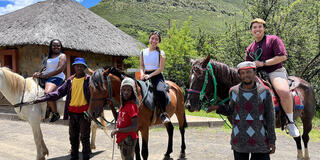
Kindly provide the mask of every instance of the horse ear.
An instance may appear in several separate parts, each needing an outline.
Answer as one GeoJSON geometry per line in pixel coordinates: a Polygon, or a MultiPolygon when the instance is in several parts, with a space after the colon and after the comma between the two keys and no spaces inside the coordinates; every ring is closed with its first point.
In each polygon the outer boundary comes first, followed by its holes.
{"type": "Polygon", "coordinates": [[[205,60],[200,64],[202,64],[202,68],[205,68],[209,62],[210,60],[210,54],[208,54],[206,58],[207,59],[203,59],[205,60]]]}
{"type": "Polygon", "coordinates": [[[94,72],[94,70],[93,70],[88,67],[87,70],[88,68],[88,74],[91,76],[94,72]]]}
{"type": "Polygon", "coordinates": [[[105,75],[103,76],[108,76],[108,75],[110,72],[110,68],[109,68],[105,70],[103,74],[105,75]]]}
{"type": "Polygon", "coordinates": [[[194,59],[190,59],[190,63],[193,64],[195,63],[195,60],[194,59]]]}

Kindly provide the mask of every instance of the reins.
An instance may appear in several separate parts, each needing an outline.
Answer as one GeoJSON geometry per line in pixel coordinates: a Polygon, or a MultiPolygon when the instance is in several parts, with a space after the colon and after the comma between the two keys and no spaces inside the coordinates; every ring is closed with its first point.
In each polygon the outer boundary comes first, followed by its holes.
{"type": "Polygon", "coordinates": [[[23,104],[24,105],[29,105],[29,103],[23,103],[24,99],[26,84],[26,79],[24,79],[24,86],[22,96],[20,103],[18,103],[14,105],[13,105],[16,109],[16,107],[20,107],[20,112],[21,112],[23,104]]]}

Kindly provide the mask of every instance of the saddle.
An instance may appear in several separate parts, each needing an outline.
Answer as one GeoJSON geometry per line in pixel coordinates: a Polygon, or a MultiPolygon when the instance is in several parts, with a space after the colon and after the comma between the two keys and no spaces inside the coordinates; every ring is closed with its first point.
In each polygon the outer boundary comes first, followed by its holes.
{"type": "Polygon", "coordinates": [[[171,104],[171,98],[169,94],[169,86],[166,82],[166,85],[162,86],[158,86],[158,88],[155,88],[152,84],[152,83],[148,81],[144,82],[146,81],[137,80],[137,84],[139,85],[141,89],[142,95],[143,98],[142,103],[146,106],[152,111],[154,111],[156,105],[160,105],[159,103],[155,103],[161,101],[161,100],[157,98],[154,93],[155,93],[156,89],[165,91],[166,103],[167,106],[170,102],[171,104]]]}

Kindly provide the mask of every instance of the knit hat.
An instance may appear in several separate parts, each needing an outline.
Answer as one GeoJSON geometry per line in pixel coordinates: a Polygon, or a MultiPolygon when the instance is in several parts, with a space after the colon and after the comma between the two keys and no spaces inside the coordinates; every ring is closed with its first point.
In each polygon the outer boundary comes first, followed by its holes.
{"type": "MultiPolygon", "coordinates": [[[[131,101],[139,106],[139,100],[137,94],[135,81],[131,78],[127,77],[123,79],[121,85],[120,91],[121,91],[123,86],[128,85],[132,87],[134,95],[135,95],[135,99],[131,101]]],[[[122,105],[123,104],[122,99],[122,92],[120,92],[120,105],[122,105]]]]}
{"type": "Polygon", "coordinates": [[[251,69],[251,68],[255,69],[256,67],[255,63],[250,61],[246,61],[239,63],[237,66],[238,72],[240,70],[247,69],[251,69]]]}

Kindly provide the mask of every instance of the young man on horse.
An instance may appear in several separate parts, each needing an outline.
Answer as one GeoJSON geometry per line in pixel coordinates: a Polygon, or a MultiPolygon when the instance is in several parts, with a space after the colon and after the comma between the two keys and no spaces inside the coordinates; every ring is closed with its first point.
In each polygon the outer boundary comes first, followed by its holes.
{"type": "Polygon", "coordinates": [[[71,160],[79,160],[79,138],[80,138],[83,148],[82,150],[83,160],[87,160],[90,159],[91,150],[90,145],[90,131],[91,121],[85,118],[83,112],[88,109],[90,99],[89,82],[90,77],[84,72],[87,67],[84,58],[76,58],[72,65],[75,71],[75,75],[72,76],[66,81],[55,91],[47,94],[43,97],[35,101],[34,103],[44,102],[50,100],[57,100],[67,95],[66,99],[64,117],[65,120],[69,118],[69,138],[71,145],[71,160]]]}
{"type": "Polygon", "coordinates": [[[155,95],[160,103],[160,109],[161,113],[160,117],[162,121],[162,123],[166,123],[170,122],[169,116],[166,113],[166,107],[165,84],[164,78],[162,74],[163,69],[164,71],[165,63],[165,55],[164,51],[160,50],[158,46],[161,41],[161,37],[159,32],[155,31],[156,32],[151,32],[149,36],[149,41],[150,47],[142,50],[140,57],[140,69],[141,79],[144,80],[148,80],[150,79],[152,84],[155,89],[155,95]]]}
{"type": "Polygon", "coordinates": [[[251,160],[270,160],[269,154],[275,153],[275,142],[276,138],[275,129],[275,119],[274,108],[272,100],[272,95],[269,89],[256,81],[256,66],[254,62],[246,61],[241,63],[237,66],[240,79],[241,79],[241,83],[231,88],[229,92],[230,101],[229,105],[221,106],[214,106],[214,109],[217,109],[217,113],[233,117],[232,124],[231,144],[234,151],[234,156],[235,160],[249,160],[249,155],[251,152],[251,160]]]}
{"type": "Polygon", "coordinates": [[[265,35],[265,21],[259,18],[255,18],[257,19],[252,20],[250,26],[250,30],[255,40],[252,44],[248,46],[247,50],[246,61],[254,61],[259,70],[262,70],[268,73],[271,83],[276,92],[279,96],[281,105],[287,116],[289,121],[287,127],[291,136],[294,137],[299,137],[299,131],[294,122],[293,115],[293,101],[290,93],[287,74],[286,70],[281,63],[287,59],[287,55],[286,50],[282,41],[280,38],[274,35],[265,35]]]}

